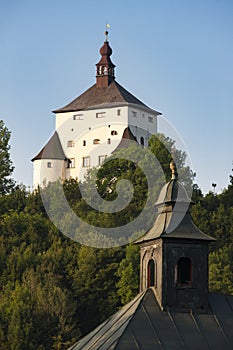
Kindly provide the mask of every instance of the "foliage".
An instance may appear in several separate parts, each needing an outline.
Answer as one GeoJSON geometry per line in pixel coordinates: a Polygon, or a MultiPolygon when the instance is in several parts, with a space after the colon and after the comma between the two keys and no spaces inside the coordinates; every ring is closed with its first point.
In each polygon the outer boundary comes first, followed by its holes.
{"type": "Polygon", "coordinates": [[[210,253],[209,258],[209,262],[210,266],[209,271],[209,287],[211,291],[214,291],[233,295],[233,272],[232,274],[233,268],[233,242],[232,244],[224,246],[216,251],[210,253]]]}
{"type": "Polygon", "coordinates": [[[9,154],[10,147],[9,142],[11,133],[10,132],[7,128],[2,120],[0,120],[0,195],[2,195],[8,193],[12,189],[14,185],[14,181],[10,177],[14,169],[12,162],[10,159],[10,152],[9,154]]]}
{"type": "MultiPolygon", "coordinates": [[[[103,249],[82,246],[61,234],[49,220],[41,199],[39,189],[30,194],[23,185],[11,187],[12,182],[5,182],[6,186],[0,196],[0,342],[2,350],[44,350],[53,349],[62,350],[67,348],[114,312],[123,304],[128,302],[138,293],[139,277],[139,252],[137,247],[131,244],[126,247],[103,249]]],[[[211,192],[204,196],[198,186],[194,186],[194,197],[197,202],[192,209],[192,214],[198,226],[205,232],[215,237],[219,241],[211,246],[210,260],[210,290],[233,294],[233,282],[232,277],[233,263],[233,182],[231,176],[228,188],[218,195],[211,192]]],[[[74,180],[67,180],[63,185],[65,196],[74,210],[86,220],[106,226],[121,225],[133,219],[143,208],[148,185],[141,168],[127,160],[112,159],[112,162],[99,169],[97,184],[98,190],[109,206],[116,197],[116,179],[129,179],[136,189],[136,195],[128,205],[128,210],[122,211],[114,216],[97,214],[82,198],[83,185],[74,180]]],[[[189,185],[192,181],[193,175],[189,168],[184,166],[185,154],[174,149],[174,142],[160,134],[157,139],[153,136],[150,141],[150,148],[160,162],[168,180],[170,176],[169,163],[173,154],[179,167],[183,182],[189,185]]],[[[55,196],[53,211],[59,209],[58,200],[52,190],[52,184],[48,184],[48,193],[55,196]]],[[[86,182],[93,180],[91,172],[86,182]]],[[[158,192],[159,184],[153,191],[158,192]]],[[[64,216],[64,225],[68,222],[64,216]]],[[[62,217],[62,211],[57,212],[62,217]]],[[[132,232],[132,237],[137,233],[132,232]]],[[[130,152],[134,152],[133,147],[130,152]]]]}
{"type": "Polygon", "coordinates": [[[122,259],[116,274],[120,278],[116,285],[118,288],[118,293],[121,298],[122,304],[125,304],[131,300],[135,296],[136,296],[139,291],[139,266],[140,256],[139,247],[135,245],[129,244],[126,248],[126,253],[125,258],[122,259]]]}

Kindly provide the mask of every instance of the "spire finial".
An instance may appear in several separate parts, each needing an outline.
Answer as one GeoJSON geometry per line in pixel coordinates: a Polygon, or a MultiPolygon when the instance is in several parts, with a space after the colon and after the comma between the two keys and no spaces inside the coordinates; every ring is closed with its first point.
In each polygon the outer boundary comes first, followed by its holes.
{"type": "Polygon", "coordinates": [[[107,21],[106,19],[106,24],[105,37],[105,41],[108,42],[108,28],[110,28],[110,25],[107,21]]]}
{"type": "Polygon", "coordinates": [[[176,165],[174,161],[175,160],[171,161],[170,166],[171,172],[172,170],[172,176],[171,178],[172,180],[177,179],[178,175],[176,165]]]}

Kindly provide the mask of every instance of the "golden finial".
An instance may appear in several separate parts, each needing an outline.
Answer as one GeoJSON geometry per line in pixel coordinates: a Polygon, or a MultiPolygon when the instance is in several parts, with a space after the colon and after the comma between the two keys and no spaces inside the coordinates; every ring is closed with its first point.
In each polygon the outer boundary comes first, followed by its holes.
{"type": "Polygon", "coordinates": [[[106,38],[105,40],[107,43],[108,39],[108,28],[110,28],[110,24],[106,21],[106,25],[105,36],[106,38]]]}
{"type": "Polygon", "coordinates": [[[172,179],[171,177],[172,180],[177,179],[178,175],[176,165],[174,161],[171,161],[170,166],[170,168],[172,172],[172,179]]]}

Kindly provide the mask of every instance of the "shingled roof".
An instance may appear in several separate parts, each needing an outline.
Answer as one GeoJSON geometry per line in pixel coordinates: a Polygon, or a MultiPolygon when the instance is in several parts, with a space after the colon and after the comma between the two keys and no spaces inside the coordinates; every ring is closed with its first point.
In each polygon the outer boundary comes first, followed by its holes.
{"type": "Polygon", "coordinates": [[[128,148],[132,141],[138,143],[136,138],[131,131],[129,127],[126,127],[124,131],[120,142],[113,152],[111,153],[113,153],[123,148],[128,148]]]}
{"type": "Polygon", "coordinates": [[[55,131],[54,133],[47,143],[35,157],[31,160],[32,162],[39,159],[52,159],[63,160],[67,159],[63,150],[59,137],[57,132],[55,131]]]}
{"type": "Polygon", "coordinates": [[[211,293],[209,296],[209,308],[208,313],[197,313],[193,312],[187,313],[167,311],[161,311],[156,299],[153,287],[140,294],[132,301],[126,305],[119,311],[77,343],[70,350],[135,350],[145,349],[162,350],[182,350],[187,349],[194,350],[221,349],[228,350],[232,349],[233,341],[233,296],[211,293]]]}
{"type": "Polygon", "coordinates": [[[97,87],[97,84],[95,84],[78,97],[71,102],[65,106],[52,112],[56,113],[69,112],[73,111],[77,111],[103,104],[115,103],[119,102],[124,103],[129,103],[139,105],[148,108],[150,108],[134,96],[114,80],[106,87],[97,87]]]}

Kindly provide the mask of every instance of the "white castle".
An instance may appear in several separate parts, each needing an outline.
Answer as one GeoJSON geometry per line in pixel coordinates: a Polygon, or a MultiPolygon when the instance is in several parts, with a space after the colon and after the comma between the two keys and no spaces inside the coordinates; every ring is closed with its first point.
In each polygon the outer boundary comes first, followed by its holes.
{"type": "Polygon", "coordinates": [[[56,118],[55,132],[39,153],[32,159],[33,163],[33,184],[34,188],[59,179],[63,180],[71,178],[76,178],[82,181],[88,168],[100,166],[108,155],[109,157],[117,147],[127,147],[127,141],[125,144],[123,139],[130,139],[135,141],[144,147],[148,147],[148,140],[152,134],[157,134],[157,116],[161,114],[147,106],[116,82],[114,70],[115,66],[111,60],[112,50],[108,42],[108,32],[105,32],[106,39],[100,50],[101,57],[100,61],[96,64],[96,83],[74,100],[65,106],[54,111],[56,118]]]}

